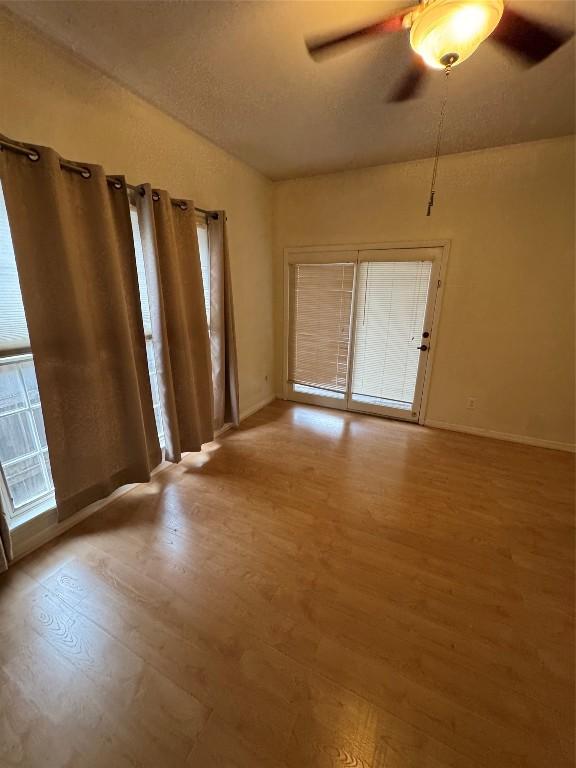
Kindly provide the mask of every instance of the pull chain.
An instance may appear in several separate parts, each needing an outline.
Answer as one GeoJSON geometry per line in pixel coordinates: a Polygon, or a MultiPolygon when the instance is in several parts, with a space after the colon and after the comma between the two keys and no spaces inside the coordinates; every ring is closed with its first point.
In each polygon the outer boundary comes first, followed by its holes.
{"type": "Polygon", "coordinates": [[[431,216],[431,210],[434,204],[435,190],[439,159],[445,112],[447,103],[448,92],[447,87],[448,78],[452,70],[452,65],[456,59],[448,61],[444,71],[445,77],[445,90],[440,113],[434,162],[431,184],[429,202],[428,200],[427,216],[431,216]]]}

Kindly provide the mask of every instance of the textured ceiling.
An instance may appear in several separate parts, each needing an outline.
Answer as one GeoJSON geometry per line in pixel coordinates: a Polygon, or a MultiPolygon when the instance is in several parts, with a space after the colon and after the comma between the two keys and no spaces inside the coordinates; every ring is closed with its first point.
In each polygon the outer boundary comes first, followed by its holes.
{"type": "MultiPolygon", "coordinates": [[[[320,65],[311,61],[304,47],[304,37],[367,22],[403,4],[391,2],[305,2],[301,1],[235,2],[26,2],[6,2],[8,8],[121,83],[268,176],[277,179],[427,157],[433,154],[437,121],[444,86],[442,73],[433,73],[419,100],[402,104],[386,104],[386,97],[407,67],[410,49],[405,34],[372,40],[320,65]]],[[[451,153],[574,133],[574,39],[545,62],[526,70],[489,42],[453,73],[448,84],[449,94],[443,152],[451,153]]],[[[574,4],[572,0],[510,0],[509,5],[534,18],[574,29],[574,4]]]]}

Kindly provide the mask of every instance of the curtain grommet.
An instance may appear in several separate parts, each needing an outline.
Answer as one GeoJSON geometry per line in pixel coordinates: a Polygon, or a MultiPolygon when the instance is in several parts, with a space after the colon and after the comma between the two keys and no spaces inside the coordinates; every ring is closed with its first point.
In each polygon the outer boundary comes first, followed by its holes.
{"type": "Polygon", "coordinates": [[[91,170],[87,168],[83,168],[80,173],[80,174],[83,178],[87,179],[91,178],[92,174],[91,170]]]}
{"type": "Polygon", "coordinates": [[[113,184],[114,188],[117,189],[122,189],[123,184],[119,181],[115,181],[113,184]]]}
{"type": "Polygon", "coordinates": [[[33,162],[38,162],[40,159],[40,154],[38,151],[34,150],[27,154],[28,159],[33,162]]]}

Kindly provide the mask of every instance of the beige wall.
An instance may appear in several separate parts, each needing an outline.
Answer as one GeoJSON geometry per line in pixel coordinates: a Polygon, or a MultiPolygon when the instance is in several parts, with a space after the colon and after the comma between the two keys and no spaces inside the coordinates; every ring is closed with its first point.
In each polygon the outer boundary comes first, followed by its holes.
{"type": "Polygon", "coordinates": [[[271,250],[272,183],[236,159],[56,46],[40,37],[0,10],[0,132],[12,138],[52,146],[66,158],[102,164],[109,173],[124,173],[130,182],[150,181],[153,185],[167,189],[176,197],[191,197],[201,207],[227,209],[239,355],[241,410],[246,411],[273,393],[273,274],[271,250]]]}
{"type": "MultiPolygon", "coordinates": [[[[451,246],[440,324],[435,334],[436,349],[427,414],[428,421],[560,444],[574,444],[574,138],[557,139],[441,158],[436,203],[431,218],[425,217],[432,162],[427,160],[276,183],[275,188],[276,338],[278,352],[282,347],[282,248],[293,246],[414,241],[449,238],[451,246]],[[477,397],[476,410],[466,409],[468,397],[477,397]]],[[[277,355],[277,392],[281,391],[281,354],[277,355]]]]}

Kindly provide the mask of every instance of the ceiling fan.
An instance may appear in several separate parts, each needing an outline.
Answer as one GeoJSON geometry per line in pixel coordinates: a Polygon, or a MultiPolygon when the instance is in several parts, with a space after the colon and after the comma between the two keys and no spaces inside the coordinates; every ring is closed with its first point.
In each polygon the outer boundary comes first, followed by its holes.
{"type": "Polygon", "coordinates": [[[419,4],[410,6],[366,26],[339,35],[321,39],[309,39],[306,43],[310,55],[316,60],[337,52],[345,45],[368,38],[396,32],[409,31],[411,48],[419,55],[413,57],[412,67],[391,95],[388,101],[401,102],[413,98],[423,85],[428,68],[448,70],[466,60],[487,37],[521,57],[530,65],[543,61],[574,35],[571,31],[552,29],[526,17],[506,6],[504,0],[420,0],[419,4]]]}

